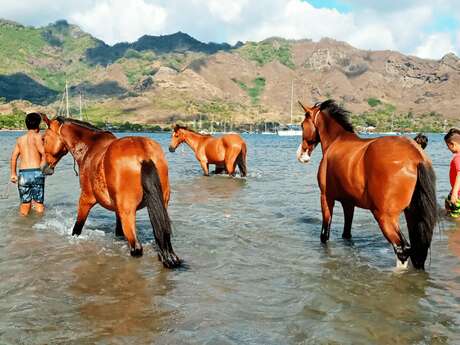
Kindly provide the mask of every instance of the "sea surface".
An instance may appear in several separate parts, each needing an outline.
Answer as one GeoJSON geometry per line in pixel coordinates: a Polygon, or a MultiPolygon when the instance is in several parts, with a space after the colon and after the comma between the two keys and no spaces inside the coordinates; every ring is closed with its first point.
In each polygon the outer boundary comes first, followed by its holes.
{"type": "MultiPolygon", "coordinates": [[[[169,163],[172,192],[169,211],[174,227],[173,247],[185,261],[185,267],[177,270],[163,269],[153,246],[153,236],[146,210],[139,211],[137,220],[138,234],[144,246],[144,257],[131,258],[126,242],[114,237],[115,215],[98,206],[93,209],[81,236],[77,238],[71,236],[79,193],[79,182],[73,171],[71,157],[67,156],[58,166],[56,174],[46,179],[46,215],[21,218],[17,213],[18,199],[16,186],[7,187],[9,172],[9,157],[17,132],[2,132],[0,136],[0,196],[9,198],[0,200],[0,344],[373,344],[460,344],[460,223],[443,218],[436,228],[425,272],[396,272],[393,251],[368,211],[356,210],[351,241],[342,240],[343,213],[336,204],[330,242],[325,246],[320,243],[321,214],[316,174],[321,154],[319,147],[314,153],[312,163],[303,166],[294,159],[300,138],[269,135],[247,135],[249,176],[245,179],[216,176],[204,177],[190,149],[183,145],[174,153],[167,152],[169,134],[143,134],[161,142],[169,163]]],[[[449,189],[448,170],[451,156],[440,135],[431,135],[427,152],[432,158],[437,175],[438,201],[440,208],[449,189]]]]}

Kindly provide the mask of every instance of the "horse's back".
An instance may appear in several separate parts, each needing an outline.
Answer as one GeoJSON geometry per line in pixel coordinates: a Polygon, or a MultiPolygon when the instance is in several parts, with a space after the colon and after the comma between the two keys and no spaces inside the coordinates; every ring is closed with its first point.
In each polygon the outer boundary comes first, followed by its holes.
{"type": "Polygon", "coordinates": [[[227,134],[221,137],[221,139],[223,143],[226,148],[232,147],[236,148],[240,148],[246,147],[246,144],[244,140],[240,135],[231,133],[233,134],[227,134]]]}
{"type": "Polygon", "coordinates": [[[382,168],[395,169],[415,169],[420,162],[430,161],[423,150],[411,139],[405,137],[395,136],[388,136],[386,137],[379,137],[372,141],[366,151],[366,165],[370,168],[375,164],[382,168]]]}
{"type": "Polygon", "coordinates": [[[327,153],[327,179],[341,182],[334,185],[334,193],[337,198],[353,199],[359,207],[370,208],[377,204],[385,205],[385,208],[396,194],[403,204],[409,204],[417,175],[417,167],[420,162],[428,160],[426,156],[409,138],[392,136],[364,139],[355,136],[334,143],[334,149],[327,153]]]}
{"type": "Polygon", "coordinates": [[[131,136],[127,136],[116,140],[111,144],[107,151],[110,152],[110,155],[116,157],[135,157],[139,160],[140,164],[142,161],[154,158],[154,161],[161,160],[165,159],[164,153],[160,144],[151,138],[143,137],[131,136]]]}
{"type": "Polygon", "coordinates": [[[379,138],[372,142],[366,152],[365,161],[365,169],[366,183],[368,192],[373,199],[378,208],[396,212],[407,207],[410,203],[417,179],[417,175],[418,165],[423,162],[430,162],[425,154],[412,139],[402,137],[390,136],[379,138]]]}
{"type": "Polygon", "coordinates": [[[169,191],[168,168],[167,162],[163,151],[160,144],[152,139],[145,137],[128,136],[115,140],[108,148],[104,160],[107,184],[109,191],[113,196],[120,190],[130,190],[130,193],[139,203],[142,199],[141,172],[142,164],[151,160],[155,166],[163,188],[163,195],[166,205],[169,200],[169,191]]]}
{"type": "Polygon", "coordinates": [[[217,164],[224,163],[227,153],[232,151],[237,152],[237,154],[243,150],[246,151],[246,145],[243,139],[237,134],[226,134],[219,137],[212,137],[207,140],[205,144],[205,152],[209,163],[213,164],[217,164]]]}

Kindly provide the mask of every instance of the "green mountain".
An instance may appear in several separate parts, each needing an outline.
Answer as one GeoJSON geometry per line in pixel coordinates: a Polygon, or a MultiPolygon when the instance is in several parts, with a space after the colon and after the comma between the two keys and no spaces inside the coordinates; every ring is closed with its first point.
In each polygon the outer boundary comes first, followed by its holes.
{"type": "Polygon", "coordinates": [[[0,95],[8,100],[25,99],[35,103],[47,103],[54,100],[58,92],[62,92],[66,77],[70,83],[77,82],[90,75],[91,68],[84,60],[87,50],[97,45],[97,41],[90,35],[82,31],[76,26],[70,25],[65,21],[59,21],[42,28],[32,28],[8,21],[0,20],[0,83],[0,95]]]}
{"type": "Polygon", "coordinates": [[[144,70],[145,65],[144,60],[151,62],[158,59],[169,60],[169,66],[180,68],[180,62],[185,58],[164,57],[165,55],[178,53],[182,55],[192,52],[207,54],[213,54],[220,50],[229,50],[233,48],[228,44],[203,43],[184,33],[179,32],[171,35],[157,36],[143,36],[133,43],[120,43],[110,46],[82,31],[78,26],[69,24],[66,20],[61,20],[42,28],[33,28],[9,21],[0,19],[0,95],[8,101],[19,99],[24,99],[34,103],[45,104],[56,100],[57,94],[62,92],[65,86],[65,80],[76,89],[79,85],[96,96],[119,94],[128,90],[118,88],[112,89],[106,82],[100,89],[90,85],[94,78],[94,72],[99,72],[108,65],[115,63],[124,58],[141,61],[133,66],[132,62],[125,67],[127,76],[131,79],[148,72],[144,70]]]}
{"type": "Polygon", "coordinates": [[[227,51],[234,47],[226,43],[219,44],[217,43],[204,43],[197,40],[185,33],[178,32],[172,35],[156,36],[144,35],[135,42],[131,43],[120,43],[110,46],[101,41],[93,48],[88,49],[86,53],[87,61],[93,64],[107,65],[116,61],[126,55],[130,50],[139,52],[150,51],[156,54],[180,53],[193,52],[209,54],[213,54],[220,50],[227,51]]]}
{"type": "MultiPolygon", "coordinates": [[[[225,123],[290,122],[291,103],[301,100],[307,104],[333,98],[353,112],[354,124],[364,127],[375,127],[379,130],[442,130],[447,126],[458,121],[457,110],[460,106],[460,59],[453,54],[448,54],[438,61],[422,59],[392,51],[366,51],[357,49],[345,43],[326,38],[316,42],[309,40],[291,40],[275,37],[258,42],[239,43],[234,46],[224,43],[203,43],[185,33],[159,36],[143,36],[133,43],[120,43],[110,46],[62,19],[44,27],[35,28],[0,19],[0,115],[16,114],[7,122],[15,127],[24,112],[39,109],[53,115],[62,107],[62,97],[66,82],[69,87],[71,113],[79,112],[80,98],[84,115],[92,121],[123,123],[127,121],[145,124],[167,124],[180,120],[186,122],[201,120],[207,123],[214,121],[217,127],[225,123]]],[[[293,121],[298,121],[303,117],[301,112],[295,105],[293,121]]],[[[0,128],[5,117],[0,116],[0,128]]]]}

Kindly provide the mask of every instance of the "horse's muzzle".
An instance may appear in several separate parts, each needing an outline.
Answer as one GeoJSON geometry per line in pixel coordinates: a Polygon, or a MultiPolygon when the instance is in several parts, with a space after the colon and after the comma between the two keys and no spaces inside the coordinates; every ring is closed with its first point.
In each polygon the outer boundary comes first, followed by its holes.
{"type": "Polygon", "coordinates": [[[296,153],[296,157],[299,162],[302,163],[307,163],[311,160],[311,156],[309,154],[307,149],[307,151],[303,151],[302,144],[300,144],[296,153]]]}
{"type": "Polygon", "coordinates": [[[54,167],[52,167],[46,163],[45,165],[41,167],[42,173],[45,175],[53,175],[54,173],[54,167]]]}
{"type": "Polygon", "coordinates": [[[171,152],[175,152],[175,148],[171,146],[169,146],[169,151],[171,152]]]}

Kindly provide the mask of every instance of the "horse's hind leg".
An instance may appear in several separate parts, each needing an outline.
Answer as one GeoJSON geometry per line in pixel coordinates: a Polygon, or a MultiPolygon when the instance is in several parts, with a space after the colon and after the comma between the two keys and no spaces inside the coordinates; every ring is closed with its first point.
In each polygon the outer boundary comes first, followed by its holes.
{"type": "Polygon", "coordinates": [[[241,177],[246,177],[247,173],[246,160],[246,156],[245,151],[242,150],[238,155],[236,161],[236,165],[237,163],[240,173],[241,177]]]}
{"type": "Polygon", "coordinates": [[[118,214],[116,214],[116,224],[115,235],[118,237],[123,237],[124,235],[120,218],[118,214]]]}
{"type": "Polygon", "coordinates": [[[214,173],[217,174],[222,174],[226,172],[225,166],[216,164],[215,170],[214,173]]]}
{"type": "Polygon", "coordinates": [[[333,199],[329,198],[324,194],[321,194],[321,198],[322,216],[323,220],[322,225],[321,235],[320,238],[322,243],[326,243],[329,239],[330,233],[330,229],[332,218],[333,213],[334,201],[333,199]]]}
{"type": "Polygon", "coordinates": [[[128,242],[130,248],[130,252],[131,256],[137,257],[138,256],[142,256],[143,252],[142,246],[137,239],[135,226],[136,216],[136,209],[132,207],[125,207],[118,208],[118,214],[120,218],[123,233],[128,242]]]}
{"type": "Polygon", "coordinates": [[[351,230],[355,206],[352,203],[344,201],[343,200],[342,205],[344,213],[344,229],[342,234],[342,238],[345,239],[351,239],[352,235],[351,234],[351,230]]]}
{"type": "Polygon", "coordinates": [[[385,237],[392,245],[397,258],[402,265],[407,265],[405,263],[409,257],[410,253],[410,245],[403,235],[400,230],[399,221],[399,214],[387,214],[374,211],[373,213],[375,218],[379,224],[381,230],[385,237]]]}
{"type": "Polygon", "coordinates": [[[228,174],[232,176],[235,176],[236,166],[236,162],[239,152],[237,152],[234,150],[230,150],[226,152],[225,157],[225,167],[226,169],[228,174]]]}

